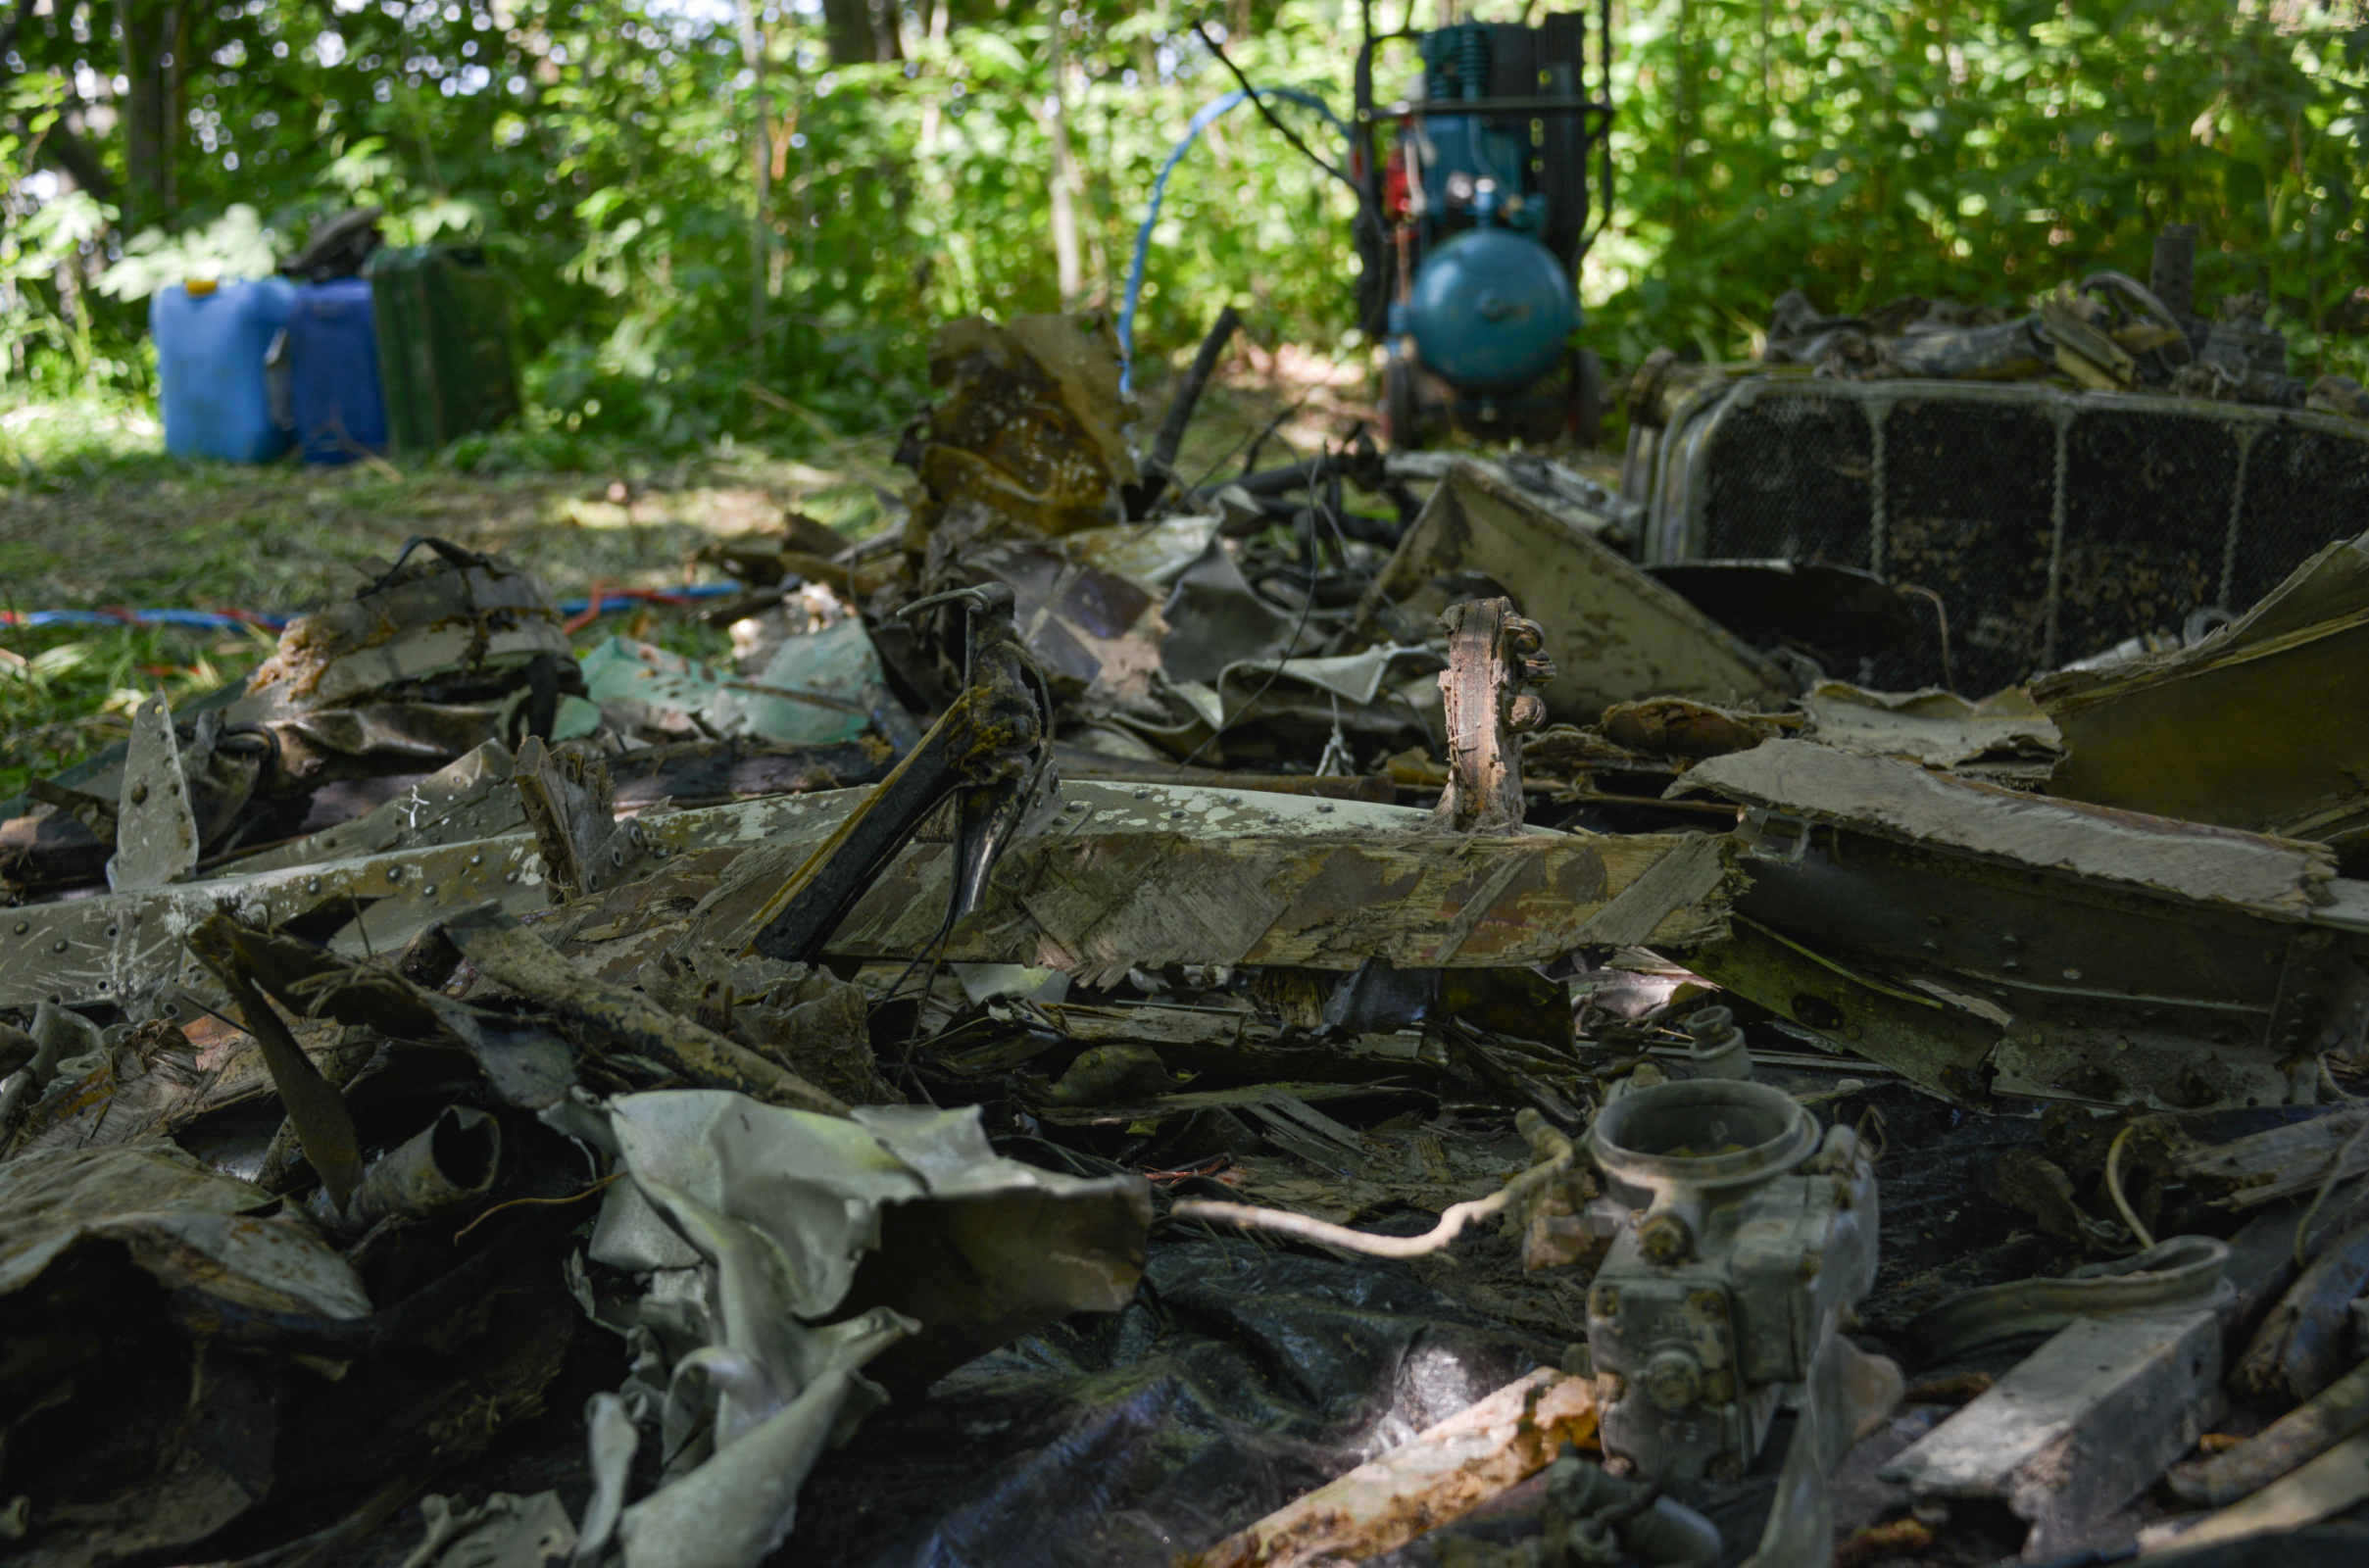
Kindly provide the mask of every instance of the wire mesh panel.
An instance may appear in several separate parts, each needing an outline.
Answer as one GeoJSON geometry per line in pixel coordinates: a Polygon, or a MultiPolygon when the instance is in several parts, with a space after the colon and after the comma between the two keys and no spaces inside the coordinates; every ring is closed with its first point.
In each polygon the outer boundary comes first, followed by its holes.
{"type": "MultiPolygon", "coordinates": [[[[2037,385],[1837,381],[1749,377],[1668,435],[1672,472],[1657,497],[1680,526],[1648,530],[1678,560],[1789,560],[1858,567],[1936,594],[1948,620],[1954,684],[1978,696],[2145,634],[2177,634],[2198,609],[2246,610],[2326,543],[2369,531],[2369,427],[2320,415],[2127,394],[2079,394],[2037,385]]],[[[1900,689],[1944,680],[1939,627],[1924,643],[1842,674],[1900,689]]]]}
{"type": "MultiPolygon", "coordinates": [[[[1886,502],[1881,559],[1861,563],[1897,583],[1917,585],[1937,594],[1947,613],[1951,646],[1950,676],[1966,691],[1986,691],[2011,682],[2045,657],[2057,427],[2046,410],[1919,397],[1882,405],[1886,502]]],[[[1941,680],[1939,627],[1924,645],[1880,659],[1870,676],[1880,685],[1913,687],[1941,680]]]]}
{"type": "Polygon", "coordinates": [[[2065,525],[2057,581],[2055,659],[2059,662],[2092,656],[2144,631],[2179,631],[2193,611],[2218,605],[2223,563],[2236,494],[2243,427],[2173,403],[2164,413],[2124,408],[2080,410],[2072,415],[2068,433],[2065,525]]]}
{"type": "Polygon", "coordinates": [[[1809,386],[1773,392],[1724,410],[1703,443],[1713,452],[1702,475],[1706,486],[1702,555],[1714,558],[1786,558],[1801,562],[1866,566],[1869,544],[1873,468],[1872,426],[1857,404],[1824,395],[1809,386]]]}
{"type": "Polygon", "coordinates": [[[2346,435],[2283,420],[2258,430],[2246,456],[2246,483],[2228,587],[2229,607],[2241,611],[2255,602],[2297,564],[2333,541],[2357,536],[2369,528],[2369,464],[2364,464],[2357,444],[2346,435]]]}

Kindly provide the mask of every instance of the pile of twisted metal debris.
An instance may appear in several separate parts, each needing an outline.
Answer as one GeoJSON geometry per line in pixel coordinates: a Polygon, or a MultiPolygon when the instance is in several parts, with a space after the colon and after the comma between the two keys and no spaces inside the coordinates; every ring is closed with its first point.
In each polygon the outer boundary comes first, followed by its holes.
{"type": "Polygon", "coordinates": [[[346,602],[297,621],[250,682],[175,713],[152,699],[126,742],[0,812],[0,1555],[43,1568],[186,1563],[750,1568],[765,1560],[858,1564],[1980,1564],[2000,1558],[2358,1561],[2364,1535],[2329,1520],[2369,1499],[2369,1112],[2344,1087],[2369,1063],[2369,734],[2348,683],[2369,635],[2369,540],[2338,539],[2195,643],[1967,698],[1832,679],[1927,634],[1913,596],[1872,572],[1819,562],[1633,564],[1647,512],[1556,464],[1386,459],[1361,446],[1209,485],[1175,466],[1209,348],[1140,462],[1103,325],[1054,317],[944,331],[904,531],[862,545],[793,515],[777,543],[720,548],[736,660],[711,665],[617,638],[576,659],[544,587],[501,561],[428,541],[346,602]]]}

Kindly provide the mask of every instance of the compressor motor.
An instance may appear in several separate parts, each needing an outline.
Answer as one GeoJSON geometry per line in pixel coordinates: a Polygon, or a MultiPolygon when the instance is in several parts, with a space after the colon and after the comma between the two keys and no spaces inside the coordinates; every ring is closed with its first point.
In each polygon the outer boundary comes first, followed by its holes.
{"type": "Polygon", "coordinates": [[[1392,443],[1406,447],[1442,422],[1489,435],[1548,439],[1566,430],[1590,441],[1602,415],[1601,372],[1592,354],[1570,344],[1581,319],[1574,287],[1578,266],[1610,205],[1608,3],[1591,25],[1583,13],[1550,13],[1537,26],[1462,22],[1426,32],[1368,34],[1357,58],[1350,170],[1366,200],[1358,231],[1360,318],[1365,332],[1388,345],[1382,401],[1392,443]],[[1377,48],[1395,39],[1415,42],[1423,65],[1418,93],[1389,106],[1377,106],[1372,85],[1377,48]],[[1601,167],[1593,192],[1587,165],[1593,154],[1601,167]],[[1383,125],[1393,126],[1386,148],[1375,145],[1383,125]],[[1599,96],[1586,90],[1592,63],[1599,96]]]}

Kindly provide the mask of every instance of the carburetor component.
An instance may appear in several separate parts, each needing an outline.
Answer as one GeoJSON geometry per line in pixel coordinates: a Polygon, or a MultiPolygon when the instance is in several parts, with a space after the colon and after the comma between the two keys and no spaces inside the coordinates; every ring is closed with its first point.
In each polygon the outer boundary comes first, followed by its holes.
{"type": "Polygon", "coordinates": [[[1608,1179],[1616,1235],[1589,1292],[1587,1330],[1605,1455],[1652,1479],[1733,1478],[1753,1463],[1781,1401],[1801,1396],[1841,1317],[1872,1286],[1877,1260],[1878,1206],[1872,1159],[1853,1131],[1838,1125],[1821,1134],[1814,1118],[1779,1089],[1743,1080],[1704,1078],[1659,1085],[1614,1099],[1598,1115],[1590,1138],[1595,1161],[1608,1179]]]}

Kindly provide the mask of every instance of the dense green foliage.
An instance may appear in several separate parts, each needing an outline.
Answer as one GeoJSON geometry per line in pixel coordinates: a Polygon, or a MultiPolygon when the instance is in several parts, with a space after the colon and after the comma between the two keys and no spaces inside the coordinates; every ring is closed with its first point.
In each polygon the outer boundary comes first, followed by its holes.
{"type": "MultiPolygon", "coordinates": [[[[1061,303],[1060,210],[1073,212],[1076,299],[1114,304],[1151,178],[1194,109],[1233,84],[1189,30],[1195,20],[1221,25],[1235,59],[1259,82],[1308,87],[1346,111],[1359,14],[1348,0],[1032,4],[1027,0],[804,0],[741,13],[701,0],[23,0],[0,82],[0,366],[16,402],[97,386],[141,391],[146,290],[199,270],[250,270],[348,203],[384,204],[397,239],[479,235],[516,284],[536,426],[561,460],[571,437],[679,448],[729,432],[779,443],[889,425],[914,404],[928,326],[953,314],[1048,310],[1061,303]],[[753,145],[771,150],[762,194],[753,145]]],[[[1716,358],[1742,354],[1775,294],[1801,285],[1823,307],[1853,307],[1908,291],[2006,303],[2104,264],[2144,274],[2153,227],[2174,219],[2205,225],[2199,292],[2264,287],[2305,366],[2361,369],[2364,143],[2369,31],[2315,0],[1627,0],[1615,6],[1619,207],[1582,280],[1599,342],[1616,363],[1669,341],[1716,358]]],[[[1179,352],[1224,300],[1243,305],[1259,335],[1352,355],[1347,198],[1247,111],[1224,119],[1177,172],[1156,244],[1139,334],[1148,353],[1179,352]]],[[[1312,115],[1284,108],[1321,149],[1338,150],[1312,115]]],[[[1411,74],[1404,53],[1381,72],[1386,92],[1411,74]]],[[[1520,16],[1512,0],[1486,0],[1482,18],[1520,16]]]]}

